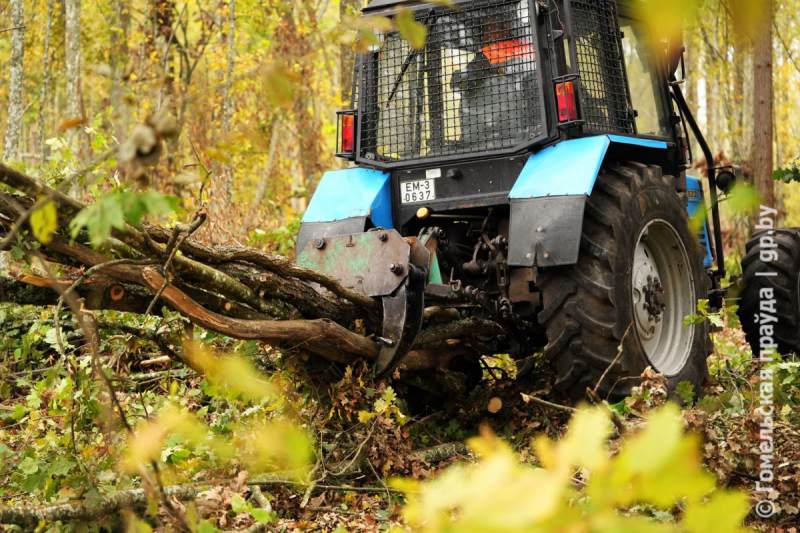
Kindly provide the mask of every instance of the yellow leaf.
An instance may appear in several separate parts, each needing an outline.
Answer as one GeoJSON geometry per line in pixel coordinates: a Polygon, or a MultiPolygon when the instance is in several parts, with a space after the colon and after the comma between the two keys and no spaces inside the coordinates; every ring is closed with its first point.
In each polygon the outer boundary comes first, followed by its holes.
{"type": "Polygon", "coordinates": [[[226,154],[220,150],[214,148],[208,147],[204,149],[210,158],[220,163],[227,164],[231,163],[231,158],[226,154]]]}
{"type": "Polygon", "coordinates": [[[714,495],[711,501],[701,506],[689,506],[685,513],[683,524],[687,533],[703,533],[713,531],[717,533],[737,533],[749,531],[739,527],[748,512],[748,497],[742,492],[722,492],[714,495]]]}
{"type": "Polygon", "coordinates": [[[264,77],[264,89],[270,102],[275,106],[286,109],[290,108],[294,98],[294,90],[291,83],[295,77],[284,67],[277,65],[272,65],[266,69],[264,77]]]}
{"type": "Polygon", "coordinates": [[[56,207],[53,201],[48,201],[33,212],[30,219],[30,224],[33,231],[34,237],[42,243],[46,245],[50,243],[52,237],[52,233],[57,229],[57,212],[56,207]]]}
{"type": "Polygon", "coordinates": [[[412,49],[421,50],[425,45],[427,38],[427,28],[415,20],[412,11],[407,8],[400,8],[395,17],[395,22],[402,37],[408,42],[412,49]]]}

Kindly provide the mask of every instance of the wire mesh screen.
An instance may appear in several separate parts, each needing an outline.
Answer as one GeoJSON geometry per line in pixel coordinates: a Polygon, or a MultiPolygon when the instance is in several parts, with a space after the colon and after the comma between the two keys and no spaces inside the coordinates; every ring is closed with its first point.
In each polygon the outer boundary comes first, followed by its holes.
{"type": "Polygon", "coordinates": [[[476,0],[458,6],[458,12],[441,8],[419,10],[415,15],[417,21],[428,27],[428,37],[424,50],[413,51],[397,32],[381,35],[381,43],[362,59],[362,85],[359,106],[361,110],[361,157],[387,163],[511,148],[539,136],[543,132],[539,76],[527,0],[476,0]]]}
{"type": "Polygon", "coordinates": [[[622,133],[635,133],[633,116],[625,73],[624,59],[621,50],[620,36],[617,24],[616,5],[614,0],[571,0],[571,12],[578,68],[580,74],[583,91],[581,99],[584,118],[589,130],[622,133]]]}

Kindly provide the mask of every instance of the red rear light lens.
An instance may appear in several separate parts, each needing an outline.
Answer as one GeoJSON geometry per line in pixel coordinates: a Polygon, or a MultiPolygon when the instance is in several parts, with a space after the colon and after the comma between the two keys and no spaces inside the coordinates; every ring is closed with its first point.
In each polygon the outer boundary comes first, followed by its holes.
{"type": "Polygon", "coordinates": [[[342,142],[341,146],[343,152],[349,152],[351,153],[355,151],[355,144],[354,125],[355,119],[354,115],[342,115],[342,142]]]}
{"type": "Polygon", "coordinates": [[[573,83],[571,82],[564,82],[556,85],[556,90],[558,109],[559,122],[565,122],[577,120],[577,111],[575,99],[573,83]]]}

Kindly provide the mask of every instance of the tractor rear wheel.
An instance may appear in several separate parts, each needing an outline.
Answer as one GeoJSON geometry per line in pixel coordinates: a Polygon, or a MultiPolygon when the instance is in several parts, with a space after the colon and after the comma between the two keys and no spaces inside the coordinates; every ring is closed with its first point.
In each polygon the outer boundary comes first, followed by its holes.
{"type": "Polygon", "coordinates": [[[630,394],[631,387],[639,383],[638,377],[649,365],[667,377],[670,399],[677,400],[675,389],[680,382],[689,381],[697,392],[709,375],[706,362],[710,346],[707,322],[683,328],[683,318],[696,312],[697,300],[706,297],[710,283],[703,267],[703,253],[698,240],[689,227],[685,199],[675,191],[674,177],[662,176],[661,168],[630,162],[602,169],[586,205],[578,263],[568,267],[552,267],[541,270],[537,283],[543,295],[543,309],[538,319],[546,328],[549,343],[544,353],[554,364],[557,374],[556,389],[564,391],[573,403],[586,399],[586,387],[595,387],[608,370],[597,391],[601,398],[616,401],[630,394]]]}
{"type": "Polygon", "coordinates": [[[741,283],[743,287],[740,298],[740,307],[738,313],[746,338],[756,356],[759,354],[761,337],[771,337],[777,345],[777,353],[781,355],[800,352],[800,230],[794,229],[778,229],[756,233],[746,245],[746,254],[742,261],[743,275],[741,283]],[[766,252],[777,252],[777,259],[766,262],[761,259],[761,237],[770,237],[776,247],[762,248],[766,252]],[[762,301],[766,305],[762,310],[762,301]]]}

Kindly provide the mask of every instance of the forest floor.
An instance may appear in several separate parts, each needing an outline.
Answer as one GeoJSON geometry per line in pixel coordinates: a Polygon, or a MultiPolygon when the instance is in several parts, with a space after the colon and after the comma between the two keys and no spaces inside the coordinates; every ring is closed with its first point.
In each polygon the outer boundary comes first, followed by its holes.
{"type": "MultiPolygon", "coordinates": [[[[194,445],[188,436],[174,430],[158,453],[161,485],[204,485],[187,496],[170,498],[176,510],[205,519],[222,531],[384,531],[399,523],[403,496],[388,480],[400,477],[426,480],[455,462],[476,460],[462,442],[488,428],[506,441],[524,464],[538,465],[531,438],[542,433],[555,440],[562,436],[572,413],[549,387],[553,376],[543,361],[534,382],[514,381],[513,362],[487,358],[482,381],[466,396],[426,406],[413,404],[414,392],[391,380],[377,386],[367,379],[368,368],[319,367],[304,352],[285,353],[254,341],[237,341],[203,331],[193,333],[196,342],[246,356],[255,366],[259,377],[276,391],[270,400],[245,399],[165,356],[163,332],[181,318],[173,316],[143,319],[122,313],[104,312],[101,319],[103,366],[116,385],[118,399],[130,425],[140,428],[177,404],[203,421],[208,436],[232,438],[236,456],[221,462],[219,449],[194,445]],[[277,463],[251,460],[253,442],[243,437],[265,412],[296,421],[314,444],[302,475],[275,473],[277,463]]],[[[135,450],[112,409],[112,400],[99,381],[91,377],[90,358],[81,354],[82,336],[72,328],[67,313],[59,317],[64,334],[57,339],[53,308],[0,308],[0,352],[3,356],[0,414],[0,498],[4,504],[33,509],[62,509],[83,501],[73,531],[118,527],[122,515],[112,500],[154,481],[125,466],[135,450]]],[[[702,434],[705,465],[722,485],[756,493],[760,415],[757,410],[759,371],[739,327],[732,327],[715,334],[716,351],[709,359],[711,380],[703,391],[680,390],[688,405],[682,412],[687,429],[702,434]]],[[[798,381],[800,362],[773,363],[779,416],[775,416],[775,480],[769,498],[777,502],[777,515],[766,524],[752,514],[748,524],[763,530],[795,533],[800,503],[800,453],[798,381]]],[[[638,395],[612,406],[628,433],[643,425],[648,412],[664,402],[661,376],[648,374],[638,395]]],[[[156,526],[173,522],[175,513],[162,503],[144,510],[140,502],[127,505],[156,526]]],[[[670,512],[641,507],[630,510],[658,521],[673,521],[680,508],[670,512]]],[[[54,521],[41,531],[62,531],[67,522],[54,521]]],[[[618,435],[610,443],[612,452],[626,440],[618,435]]],[[[583,480],[579,471],[574,478],[578,488],[583,480]]]]}

